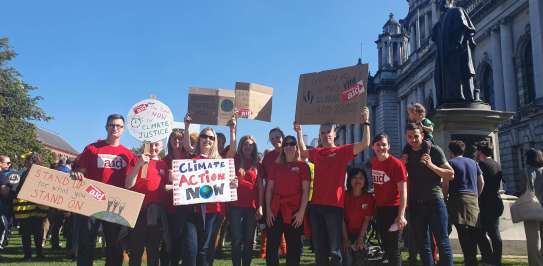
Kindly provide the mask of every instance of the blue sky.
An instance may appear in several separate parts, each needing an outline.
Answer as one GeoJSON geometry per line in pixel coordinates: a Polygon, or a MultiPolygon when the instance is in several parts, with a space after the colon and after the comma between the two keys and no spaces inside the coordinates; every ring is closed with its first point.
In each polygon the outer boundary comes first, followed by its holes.
{"type": "MultiPolygon", "coordinates": [[[[181,120],[186,112],[189,86],[233,88],[236,81],[260,83],[274,88],[272,123],[249,120],[239,121],[239,135],[251,134],[255,136],[260,149],[268,148],[267,131],[278,125],[288,134],[293,134],[292,123],[294,116],[299,74],[352,65],[362,53],[363,61],[369,63],[371,73],[376,71],[377,55],[375,42],[391,11],[399,19],[407,15],[408,3],[403,0],[364,1],[360,0],[280,0],[274,1],[252,0],[146,1],[101,1],[7,1],[2,4],[4,11],[0,17],[0,36],[9,38],[11,47],[20,55],[11,63],[23,76],[25,81],[39,88],[34,94],[46,98],[39,104],[54,120],[38,125],[62,136],[79,151],[87,144],[105,136],[105,119],[109,113],[126,114],[134,103],[153,95],[171,107],[175,120],[181,120]]],[[[131,147],[140,144],[126,132],[122,143],[131,147]]],[[[307,126],[303,128],[311,139],[317,135],[316,126],[307,126]]],[[[225,133],[226,128],[218,128],[225,133]]]]}

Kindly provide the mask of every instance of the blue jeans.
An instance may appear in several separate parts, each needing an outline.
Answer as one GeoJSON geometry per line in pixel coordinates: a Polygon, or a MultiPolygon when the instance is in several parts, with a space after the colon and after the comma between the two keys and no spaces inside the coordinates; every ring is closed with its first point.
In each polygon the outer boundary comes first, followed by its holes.
{"type": "Polygon", "coordinates": [[[312,238],[316,256],[316,265],[327,265],[338,266],[342,265],[342,255],[341,251],[343,216],[343,209],[337,207],[311,204],[309,214],[312,234],[312,238]]]}
{"type": "Polygon", "coordinates": [[[121,266],[123,262],[123,251],[120,243],[119,234],[121,229],[121,225],[103,221],[73,213],[74,217],[74,226],[77,231],[77,239],[78,243],[77,256],[77,266],[93,266],[94,253],[99,226],[101,223],[106,243],[106,266],[121,266]]]}
{"type": "Polygon", "coordinates": [[[232,244],[232,261],[234,266],[250,266],[251,264],[254,238],[256,226],[256,210],[253,208],[249,208],[231,207],[229,210],[229,215],[230,229],[232,244]]]}
{"type": "Polygon", "coordinates": [[[413,201],[409,202],[410,210],[410,217],[411,225],[410,229],[414,230],[414,235],[416,239],[416,245],[419,251],[423,265],[427,266],[427,265],[431,266],[435,265],[432,255],[430,234],[427,233],[429,228],[436,239],[440,257],[439,265],[453,266],[452,250],[448,235],[448,214],[444,199],[434,199],[436,200],[422,201],[413,201]]]}
{"type": "Polygon", "coordinates": [[[186,220],[183,231],[183,242],[182,259],[183,257],[182,266],[204,266],[213,265],[215,247],[214,242],[216,236],[219,218],[219,214],[214,213],[210,213],[205,215],[205,227],[201,221],[200,214],[196,214],[186,220]]]}

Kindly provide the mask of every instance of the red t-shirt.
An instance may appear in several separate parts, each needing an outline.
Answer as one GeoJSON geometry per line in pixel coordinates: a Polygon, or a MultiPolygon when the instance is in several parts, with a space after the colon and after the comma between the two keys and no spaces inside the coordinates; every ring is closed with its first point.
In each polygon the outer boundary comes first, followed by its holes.
{"type": "Polygon", "coordinates": [[[238,197],[237,201],[231,202],[230,206],[246,208],[256,208],[257,204],[258,193],[257,184],[257,179],[258,169],[261,168],[259,165],[256,167],[252,166],[250,160],[245,160],[244,164],[245,166],[242,171],[241,164],[241,160],[240,156],[236,155],[235,160],[236,175],[238,179],[237,196],[238,197]]]}
{"type": "Polygon", "coordinates": [[[268,181],[274,181],[274,187],[271,205],[272,211],[276,216],[280,212],[283,219],[284,223],[289,224],[292,219],[292,214],[300,208],[300,202],[302,195],[302,181],[310,181],[310,174],[308,165],[302,161],[295,161],[297,162],[281,163],[275,163],[268,177],[268,181]]]}
{"type": "Polygon", "coordinates": [[[343,208],[344,202],[343,196],[344,192],[345,173],[349,163],[354,157],[352,143],[335,147],[326,147],[316,148],[309,150],[309,160],[314,163],[314,183],[311,203],[316,204],[343,208]]]}
{"type": "MultiPolygon", "coordinates": [[[[150,160],[148,166],[146,179],[141,179],[141,168],[138,174],[135,185],[130,189],[132,190],[141,193],[145,195],[143,203],[144,208],[151,203],[164,203],[166,198],[166,192],[164,186],[168,180],[168,166],[165,160],[150,160]]],[[[135,163],[131,166],[134,167],[135,163]]]]}
{"type": "Polygon", "coordinates": [[[124,188],[125,180],[131,165],[136,158],[136,156],[128,149],[122,145],[116,146],[109,145],[106,141],[101,140],[94,143],[87,145],[82,153],[77,158],[75,164],[80,168],[85,169],[85,177],[94,180],[119,187],[124,188]]]}
{"type": "Polygon", "coordinates": [[[374,191],[377,206],[400,206],[400,194],[397,188],[397,183],[407,181],[407,172],[403,163],[394,156],[390,155],[389,158],[383,161],[379,161],[376,157],[372,158],[371,162],[374,191]]]}
{"type": "Polygon", "coordinates": [[[354,235],[358,235],[360,232],[364,221],[366,217],[373,216],[375,212],[375,200],[373,196],[369,193],[363,192],[360,196],[356,197],[351,193],[347,191],[344,198],[344,211],[345,215],[344,219],[346,224],[348,234],[354,235]]]}
{"type": "Polygon", "coordinates": [[[265,180],[267,179],[271,172],[273,167],[276,165],[276,161],[280,153],[280,151],[273,150],[268,152],[264,155],[264,156],[262,160],[262,168],[260,173],[261,177],[265,180]]]}

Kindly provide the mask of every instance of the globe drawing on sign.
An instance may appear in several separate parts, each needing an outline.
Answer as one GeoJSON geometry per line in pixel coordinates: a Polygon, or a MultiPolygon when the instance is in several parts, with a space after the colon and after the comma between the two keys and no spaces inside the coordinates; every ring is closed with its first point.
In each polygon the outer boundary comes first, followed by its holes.
{"type": "Polygon", "coordinates": [[[130,225],[127,220],[123,217],[115,213],[110,212],[106,211],[103,211],[90,215],[98,219],[114,223],[126,226],[130,226],[130,225]]]}
{"type": "Polygon", "coordinates": [[[231,100],[227,99],[226,99],[221,102],[221,110],[224,112],[230,112],[232,111],[234,107],[234,104],[231,100]]]}
{"type": "Polygon", "coordinates": [[[208,199],[213,195],[213,191],[211,186],[207,185],[203,185],[205,186],[200,187],[199,191],[200,197],[204,199],[208,199]]]}

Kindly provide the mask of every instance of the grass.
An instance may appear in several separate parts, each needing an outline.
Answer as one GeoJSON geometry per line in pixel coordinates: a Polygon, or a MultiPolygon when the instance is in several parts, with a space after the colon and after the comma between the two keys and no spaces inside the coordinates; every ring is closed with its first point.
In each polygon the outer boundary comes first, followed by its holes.
{"type": "MultiPolygon", "coordinates": [[[[71,259],[67,258],[67,254],[65,249],[59,250],[53,250],[50,245],[49,240],[44,248],[45,259],[40,260],[34,259],[29,262],[22,262],[23,254],[20,236],[16,230],[12,236],[11,236],[9,244],[4,250],[0,251],[0,263],[9,263],[10,266],[41,266],[50,265],[61,266],[76,265],[71,259]]],[[[228,243],[224,250],[224,255],[220,258],[215,260],[214,266],[232,265],[230,258],[230,248],[228,243]]],[[[314,261],[314,254],[305,246],[303,255],[301,258],[301,265],[307,266],[312,265],[316,265],[314,261]]],[[[508,258],[503,260],[502,264],[505,266],[517,266],[528,265],[527,258],[522,258],[510,259],[508,258]]],[[[101,248],[97,248],[97,253],[99,256],[95,261],[95,265],[105,265],[105,259],[103,256],[103,251],[101,248]]],[[[264,260],[259,258],[259,254],[255,249],[252,265],[266,265],[264,260]]],[[[463,256],[455,256],[455,265],[463,265],[463,256]]],[[[407,252],[403,251],[402,256],[406,266],[407,252]]],[[[61,245],[64,246],[65,242],[63,240],[61,245]]],[[[284,258],[280,262],[284,264],[284,258]]],[[[380,265],[378,262],[372,265],[380,265]]],[[[126,260],[124,265],[128,264],[126,260]]],[[[144,261],[143,265],[146,265],[144,261]]]]}

